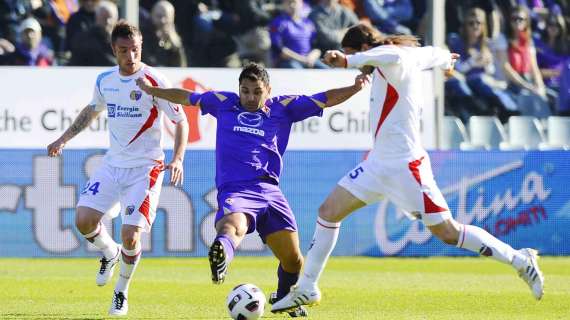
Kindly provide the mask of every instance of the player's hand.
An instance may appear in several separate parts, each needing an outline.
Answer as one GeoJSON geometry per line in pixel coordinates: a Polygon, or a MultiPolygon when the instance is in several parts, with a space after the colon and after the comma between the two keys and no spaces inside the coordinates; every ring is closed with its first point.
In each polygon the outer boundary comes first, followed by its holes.
{"type": "Polygon", "coordinates": [[[60,156],[65,145],[65,141],[64,143],[61,139],[62,138],[58,139],[49,145],[48,144],[47,150],[48,156],[53,157],[60,156]]]}
{"type": "Polygon", "coordinates": [[[149,90],[153,87],[149,80],[145,78],[139,77],[139,78],[135,80],[137,85],[141,90],[150,95],[152,95],[149,90]]]}
{"type": "Polygon", "coordinates": [[[446,78],[448,78],[452,76],[453,74],[455,62],[459,59],[460,55],[456,53],[451,53],[451,64],[449,69],[444,70],[444,74],[446,78]]]}
{"type": "Polygon", "coordinates": [[[346,58],[345,54],[340,51],[336,50],[328,50],[330,51],[326,51],[323,57],[323,62],[328,65],[332,67],[337,67],[342,68],[346,67],[346,58]]]}
{"type": "Polygon", "coordinates": [[[170,180],[170,184],[174,185],[175,186],[179,186],[183,184],[183,164],[181,160],[177,159],[171,162],[165,166],[165,170],[169,170],[171,171],[170,180]]]}
{"type": "Polygon", "coordinates": [[[362,73],[357,76],[356,76],[355,80],[354,87],[359,91],[367,85],[370,81],[370,75],[368,74],[362,73]]]}

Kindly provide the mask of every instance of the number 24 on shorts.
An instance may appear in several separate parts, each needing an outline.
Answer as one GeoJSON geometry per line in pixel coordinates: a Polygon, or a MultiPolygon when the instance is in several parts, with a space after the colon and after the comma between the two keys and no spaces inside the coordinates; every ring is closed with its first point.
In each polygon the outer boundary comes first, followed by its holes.
{"type": "Polygon", "coordinates": [[[362,167],[360,166],[358,167],[349,173],[349,177],[352,179],[356,179],[360,173],[362,173],[364,171],[362,167]]]}
{"type": "Polygon", "coordinates": [[[91,191],[92,195],[96,195],[99,191],[98,189],[100,185],[100,183],[98,182],[91,183],[89,180],[81,192],[81,194],[86,194],[91,191]]]}

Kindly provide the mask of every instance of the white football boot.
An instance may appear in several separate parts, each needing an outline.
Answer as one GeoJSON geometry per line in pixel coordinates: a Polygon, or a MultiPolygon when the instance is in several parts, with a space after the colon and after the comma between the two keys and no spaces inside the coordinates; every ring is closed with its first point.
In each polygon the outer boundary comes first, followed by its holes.
{"type": "Polygon", "coordinates": [[[120,292],[114,291],[113,299],[112,302],[111,306],[109,310],[109,315],[114,316],[122,316],[127,315],[128,309],[128,304],[126,295],[122,292],[120,292]]]}
{"type": "Polygon", "coordinates": [[[291,287],[291,291],[284,297],[272,305],[271,312],[276,313],[289,312],[295,310],[296,308],[304,305],[309,306],[318,305],[321,299],[321,294],[317,286],[311,289],[307,289],[301,288],[296,285],[291,287]]]}
{"type": "Polygon", "coordinates": [[[120,259],[121,250],[121,246],[117,246],[117,252],[114,258],[108,259],[104,257],[100,260],[101,265],[96,277],[96,283],[98,286],[102,286],[106,285],[109,280],[113,275],[114,269],[120,259]]]}
{"type": "Polygon", "coordinates": [[[535,299],[540,300],[544,293],[544,277],[538,265],[538,254],[536,250],[528,248],[525,248],[518,251],[527,257],[527,265],[518,271],[520,277],[527,283],[530,288],[535,299]]]}

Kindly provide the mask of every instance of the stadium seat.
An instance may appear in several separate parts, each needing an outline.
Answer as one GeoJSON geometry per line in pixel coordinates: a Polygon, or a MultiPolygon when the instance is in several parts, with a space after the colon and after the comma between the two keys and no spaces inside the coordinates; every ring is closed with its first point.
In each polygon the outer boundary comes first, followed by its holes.
{"type": "Polygon", "coordinates": [[[500,143],[500,150],[517,150],[522,149],[529,150],[538,149],[539,144],[544,142],[546,140],[544,136],[544,129],[542,123],[537,118],[530,116],[510,116],[508,124],[508,141],[500,143]]]}
{"type": "Polygon", "coordinates": [[[471,116],[469,120],[469,130],[470,142],[464,142],[460,144],[460,149],[463,150],[498,149],[501,142],[506,141],[506,137],[505,130],[498,118],[491,116],[471,116]]]}
{"type": "Polygon", "coordinates": [[[539,144],[539,150],[545,150],[563,149],[567,150],[570,149],[570,117],[550,116],[547,121],[548,124],[547,141],[543,143],[539,144]]]}
{"type": "Polygon", "coordinates": [[[467,130],[459,118],[452,116],[443,116],[442,128],[440,132],[440,149],[442,150],[459,149],[462,142],[467,142],[468,140],[467,130]]]}

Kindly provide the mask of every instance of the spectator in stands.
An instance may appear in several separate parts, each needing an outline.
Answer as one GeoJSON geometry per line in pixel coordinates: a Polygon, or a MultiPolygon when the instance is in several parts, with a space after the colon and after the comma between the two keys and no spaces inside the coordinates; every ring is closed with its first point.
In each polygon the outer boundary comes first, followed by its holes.
{"type": "Polygon", "coordinates": [[[4,38],[12,43],[16,43],[20,24],[25,18],[31,16],[33,11],[38,6],[37,2],[32,3],[32,1],[26,0],[0,0],[0,37],[4,38]]]}
{"type": "Polygon", "coordinates": [[[533,44],[531,36],[531,29],[528,10],[526,7],[516,6],[511,13],[507,27],[507,41],[497,39],[495,46],[500,65],[509,85],[508,89],[513,96],[517,104],[522,115],[529,115],[543,118],[550,115],[551,111],[547,103],[546,92],[542,77],[539,70],[536,58],[536,50],[533,44]]]}
{"type": "Polygon", "coordinates": [[[362,1],[363,0],[339,0],[339,4],[347,8],[355,13],[361,22],[371,23],[370,22],[370,20],[366,15],[362,1]]]}
{"type": "Polygon", "coordinates": [[[70,52],[71,48],[71,44],[74,40],[74,37],[78,34],[85,32],[92,27],[95,23],[95,9],[100,1],[101,0],[79,0],[80,5],[79,10],[72,15],[69,19],[66,26],[66,39],[65,50],[70,52]]]}
{"type": "Polygon", "coordinates": [[[146,31],[143,35],[145,42],[143,49],[142,59],[146,63],[153,66],[178,67],[187,67],[186,55],[183,47],[181,38],[175,28],[174,22],[175,10],[172,4],[165,0],[161,0],[154,5],[151,11],[151,18],[153,26],[152,30],[146,31]]]}
{"type": "Polygon", "coordinates": [[[570,58],[564,64],[561,72],[560,83],[560,87],[559,98],[558,103],[557,114],[561,116],[570,116],[570,58]]]}
{"type": "Polygon", "coordinates": [[[445,24],[446,34],[455,33],[459,33],[466,18],[466,14],[470,8],[478,7],[484,10],[487,17],[487,24],[488,36],[491,38],[495,38],[501,31],[501,22],[504,15],[503,12],[510,12],[512,5],[510,0],[506,1],[502,0],[445,0],[445,24]]]}
{"type": "Polygon", "coordinates": [[[115,3],[105,0],[101,0],[95,10],[95,25],[90,28],[86,31],[76,36],[72,44],[72,48],[71,59],[68,65],[77,66],[112,66],[117,64],[111,48],[111,32],[118,19],[118,9],[115,3]]]}
{"type": "Polygon", "coordinates": [[[302,0],[284,0],[284,13],[274,19],[270,25],[270,31],[272,44],[273,58],[274,66],[281,68],[324,68],[327,66],[319,60],[321,53],[319,49],[312,49],[312,42],[316,34],[315,27],[311,20],[301,17],[303,6],[302,0]]]}
{"type": "Polygon", "coordinates": [[[40,24],[35,18],[29,17],[22,21],[19,27],[19,39],[15,46],[15,51],[5,56],[4,63],[10,65],[38,66],[41,67],[50,66],[54,64],[53,53],[42,41],[42,29],[40,24]]]}
{"type": "MultiPolygon", "coordinates": [[[[499,81],[493,77],[495,66],[493,60],[493,56],[489,47],[489,43],[485,11],[479,8],[471,8],[466,14],[465,19],[459,35],[452,33],[447,40],[450,51],[460,54],[460,59],[456,62],[454,75],[446,83],[446,88],[452,92],[460,92],[465,100],[476,99],[473,95],[482,99],[486,107],[483,111],[475,109],[459,112],[461,115],[470,113],[477,115],[491,114],[497,115],[502,122],[506,122],[509,116],[517,113],[517,106],[511,96],[504,91],[507,86],[506,82],[499,81]]],[[[472,108],[480,105],[471,103],[450,103],[456,108],[472,108]]],[[[463,115],[461,120],[465,120],[463,115]]]]}
{"type": "Polygon", "coordinates": [[[204,0],[197,3],[196,7],[198,14],[195,15],[193,23],[192,43],[190,52],[192,64],[196,66],[209,67],[238,67],[241,65],[237,52],[236,45],[232,37],[236,30],[230,26],[226,27],[227,22],[220,22],[221,19],[225,20],[233,21],[232,14],[229,13],[234,11],[233,3],[229,2],[210,1],[204,0]]]}
{"type": "Polygon", "coordinates": [[[6,39],[2,38],[0,38],[0,65],[3,57],[15,51],[15,47],[11,42],[6,39]]]}
{"type": "Polygon", "coordinates": [[[373,24],[382,32],[392,34],[412,34],[411,30],[401,23],[410,20],[413,16],[413,7],[410,0],[362,0],[365,13],[373,24]]]}
{"type": "Polygon", "coordinates": [[[70,18],[70,16],[78,10],[78,5],[77,0],[45,0],[36,2],[42,2],[42,6],[35,10],[33,13],[40,23],[42,27],[44,38],[50,39],[50,47],[54,50],[56,58],[58,62],[66,62],[66,25],[70,18]]]}
{"type": "Polygon", "coordinates": [[[554,7],[550,13],[546,21],[546,27],[539,37],[534,37],[534,42],[536,47],[537,57],[537,62],[546,86],[551,89],[557,91],[559,90],[559,85],[560,73],[564,66],[565,60],[569,57],[568,46],[568,42],[565,22],[559,7],[554,7]]]}
{"type": "Polygon", "coordinates": [[[340,49],[340,43],[344,34],[349,27],[358,24],[359,20],[355,13],[344,7],[339,4],[339,0],[320,0],[319,4],[315,6],[309,16],[315,25],[317,33],[314,46],[324,52],[328,50],[333,50],[340,49]]]}
{"type": "Polygon", "coordinates": [[[239,55],[242,60],[247,61],[259,62],[266,66],[270,66],[270,57],[271,41],[268,26],[272,18],[271,12],[264,10],[264,0],[241,0],[235,2],[235,10],[233,14],[233,22],[238,33],[234,35],[237,45],[237,50],[239,55]]]}

